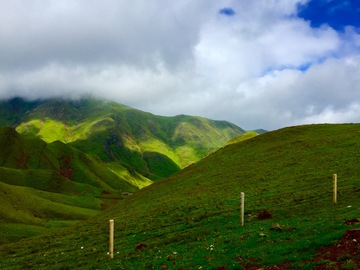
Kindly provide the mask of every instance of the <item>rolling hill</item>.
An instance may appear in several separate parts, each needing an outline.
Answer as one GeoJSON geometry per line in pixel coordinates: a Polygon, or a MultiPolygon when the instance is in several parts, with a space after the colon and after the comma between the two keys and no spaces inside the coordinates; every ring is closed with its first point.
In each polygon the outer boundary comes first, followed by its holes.
{"type": "MultiPolygon", "coordinates": [[[[14,243],[0,246],[0,266],[5,269],[122,269],[257,269],[272,266],[276,269],[313,269],[318,266],[328,269],[356,269],[360,266],[359,249],[353,253],[336,253],[342,256],[325,256],[317,260],[319,247],[331,246],[336,249],[338,245],[334,245],[348,229],[360,228],[359,224],[345,222],[360,219],[360,168],[358,164],[360,156],[360,124],[327,125],[294,126],[254,137],[237,143],[230,144],[179,172],[140,190],[102,213],[75,225],[44,236],[31,238],[14,243]],[[113,261],[108,259],[108,219],[115,219],[115,252],[113,261]],[[239,203],[241,191],[245,193],[245,210],[246,218],[244,226],[240,226],[239,203]],[[338,176],[338,202],[333,204],[332,177],[335,172],[338,176]]],[[[356,245],[356,239],[347,244],[356,245]]]]}
{"type": "Polygon", "coordinates": [[[192,163],[225,144],[227,140],[243,132],[241,128],[227,122],[183,115],[174,117],[157,116],[109,101],[90,98],[86,98],[76,101],[56,99],[49,100],[27,101],[19,98],[0,102],[0,124],[8,127],[0,127],[0,183],[1,187],[0,200],[3,204],[0,214],[0,243],[35,235],[82,220],[94,215],[135,191],[171,174],[192,163]]]}
{"type": "Polygon", "coordinates": [[[137,191],[140,185],[150,185],[150,181],[139,174],[130,175],[125,168],[118,167],[116,171],[103,162],[96,160],[74,148],[58,141],[49,144],[38,138],[32,138],[19,134],[11,127],[0,127],[0,185],[1,189],[0,196],[1,205],[0,214],[0,228],[4,229],[0,235],[0,243],[40,233],[52,228],[70,224],[97,214],[102,209],[108,207],[112,204],[110,193],[120,199],[120,194],[137,191]],[[119,173],[122,168],[123,174],[119,173]],[[136,178],[137,183],[133,183],[136,178]]]}
{"type": "Polygon", "coordinates": [[[158,116],[138,110],[114,102],[87,97],[80,100],[67,100],[57,99],[33,101],[28,101],[18,98],[0,102],[0,124],[14,126],[19,133],[43,139],[47,143],[58,141],[78,149],[85,153],[110,164],[119,164],[130,172],[136,172],[153,181],[161,179],[199,160],[211,152],[223,146],[231,139],[246,132],[235,125],[225,121],[216,121],[199,117],[181,115],[173,117],[158,116]]]}

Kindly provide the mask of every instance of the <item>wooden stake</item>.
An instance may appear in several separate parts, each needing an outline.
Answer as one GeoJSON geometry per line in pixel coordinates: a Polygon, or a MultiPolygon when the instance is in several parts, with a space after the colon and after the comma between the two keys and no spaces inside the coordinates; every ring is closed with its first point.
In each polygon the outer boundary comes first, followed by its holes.
{"type": "Polygon", "coordinates": [[[337,174],[333,174],[333,201],[336,205],[337,201],[337,174]]]}
{"type": "Polygon", "coordinates": [[[241,193],[241,204],[240,208],[241,208],[240,215],[241,223],[240,221],[241,226],[244,226],[244,209],[245,195],[242,191],[241,193]]]}
{"type": "Polygon", "coordinates": [[[112,259],[113,259],[114,253],[114,220],[112,219],[110,220],[109,221],[109,258],[112,259]]]}

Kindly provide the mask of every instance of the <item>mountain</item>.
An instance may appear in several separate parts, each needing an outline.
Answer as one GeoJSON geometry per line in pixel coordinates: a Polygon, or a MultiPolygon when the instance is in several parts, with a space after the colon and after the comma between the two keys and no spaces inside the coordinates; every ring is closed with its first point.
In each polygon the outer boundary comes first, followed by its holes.
{"type": "Polygon", "coordinates": [[[360,124],[327,125],[294,126],[267,133],[236,143],[230,144],[165,179],[144,188],[100,214],[81,223],[47,235],[0,246],[0,266],[5,269],[31,268],[36,269],[226,269],[271,269],[312,269],[319,267],[330,269],[357,269],[360,264],[357,245],[358,238],[351,238],[346,249],[336,243],[348,229],[360,228],[359,224],[350,221],[358,220],[360,207],[360,169],[358,165],[360,154],[360,124]],[[113,261],[108,259],[108,219],[115,219],[115,252],[113,261]],[[240,227],[239,207],[241,191],[245,193],[245,225],[240,227]],[[332,188],[335,172],[338,178],[338,202],[334,204],[332,188]],[[320,248],[331,247],[332,251],[324,251],[323,259],[318,259],[320,248]]]}
{"type": "Polygon", "coordinates": [[[58,141],[78,149],[115,167],[119,164],[127,169],[130,173],[135,172],[139,173],[145,177],[154,181],[161,179],[199,160],[213,151],[225,145],[227,141],[246,132],[235,125],[225,121],[216,121],[199,117],[180,115],[173,117],[158,116],[138,110],[110,101],[91,98],[84,98],[80,100],[67,100],[57,99],[36,101],[30,102],[18,98],[0,102],[0,114],[1,124],[15,127],[19,133],[43,139],[47,143],[58,141]]]}
{"type": "Polygon", "coordinates": [[[241,128],[227,122],[182,115],[174,117],[155,116],[111,101],[89,98],[78,100],[64,100],[60,99],[29,101],[18,98],[0,102],[0,128],[0,200],[3,206],[0,212],[0,238],[0,243],[35,235],[85,219],[112,205],[132,193],[158,180],[178,171],[189,164],[197,161],[214,150],[223,146],[231,138],[243,132],[241,128]]]}
{"type": "Polygon", "coordinates": [[[270,131],[262,129],[261,129],[257,129],[252,131],[258,134],[264,134],[270,131]]]}

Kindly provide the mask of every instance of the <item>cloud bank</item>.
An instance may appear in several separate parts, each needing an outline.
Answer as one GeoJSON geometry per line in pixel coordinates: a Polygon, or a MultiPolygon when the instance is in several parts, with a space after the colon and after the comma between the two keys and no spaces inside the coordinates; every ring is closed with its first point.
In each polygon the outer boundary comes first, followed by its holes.
{"type": "Polygon", "coordinates": [[[231,121],[246,129],[264,128],[273,129],[291,125],[314,123],[360,122],[360,30],[350,25],[339,31],[326,24],[315,27],[307,20],[298,16],[299,7],[309,4],[304,0],[210,1],[205,0],[193,1],[189,0],[177,1],[154,0],[122,1],[109,0],[105,1],[3,0],[0,5],[0,99],[20,96],[32,99],[58,97],[78,98],[86,94],[107,98],[143,110],[162,115],[190,114],[231,121]]]}

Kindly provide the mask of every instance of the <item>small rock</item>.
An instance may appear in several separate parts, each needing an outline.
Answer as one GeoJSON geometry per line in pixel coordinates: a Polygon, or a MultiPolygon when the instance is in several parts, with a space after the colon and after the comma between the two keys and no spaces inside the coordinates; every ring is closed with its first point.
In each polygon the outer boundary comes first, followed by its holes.
{"type": "Polygon", "coordinates": [[[277,231],[282,231],[282,227],[277,223],[273,225],[270,227],[270,230],[277,231]]]}

